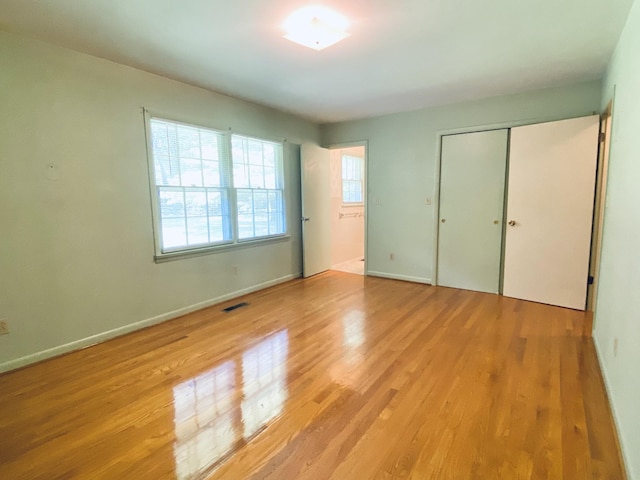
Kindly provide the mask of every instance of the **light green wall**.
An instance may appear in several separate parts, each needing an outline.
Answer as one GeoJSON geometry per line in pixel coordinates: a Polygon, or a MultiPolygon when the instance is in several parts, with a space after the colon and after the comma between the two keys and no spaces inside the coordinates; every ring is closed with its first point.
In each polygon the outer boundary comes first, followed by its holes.
{"type": "Polygon", "coordinates": [[[322,129],[322,142],[328,145],[368,139],[368,241],[368,270],[389,276],[430,283],[433,278],[435,201],[430,205],[425,204],[426,196],[434,200],[438,133],[454,129],[501,124],[532,123],[588,115],[600,110],[601,85],[598,81],[576,85],[415,111],[356,121],[324,125],[322,129]],[[390,253],[394,253],[395,259],[390,261],[390,253]]]}
{"type": "Polygon", "coordinates": [[[301,270],[300,235],[299,149],[294,144],[319,141],[319,127],[291,116],[100,59],[0,32],[0,317],[9,319],[10,335],[0,337],[0,370],[4,370],[167,318],[192,307],[299,274],[301,270]],[[266,245],[157,264],[153,262],[154,249],[142,106],[177,119],[269,138],[287,138],[286,187],[289,197],[290,240],[266,245]],[[55,172],[47,172],[47,164],[54,164],[55,172]],[[233,275],[233,266],[238,266],[239,275],[233,275]]]}
{"type": "Polygon", "coordinates": [[[637,369],[640,364],[640,4],[635,2],[616,50],[609,65],[603,88],[602,108],[612,99],[615,90],[608,183],[605,212],[601,270],[595,317],[595,337],[602,369],[604,373],[630,480],[640,479],[640,376],[637,369]],[[618,339],[618,351],[614,356],[614,339],[618,339]]]}
{"type": "MultiPolygon", "coordinates": [[[[300,274],[299,184],[298,143],[320,139],[319,127],[291,116],[103,60],[0,32],[0,317],[9,319],[11,335],[0,336],[0,371],[172,317],[177,313],[300,274]],[[286,167],[291,240],[160,264],[154,264],[148,179],[141,107],[178,119],[259,136],[288,138],[286,167]]],[[[640,480],[640,417],[637,407],[640,389],[634,367],[640,363],[640,255],[640,156],[640,5],[635,4],[602,88],[595,82],[322,126],[322,142],[329,145],[368,139],[369,164],[368,269],[401,278],[431,281],[433,273],[434,205],[425,205],[425,197],[434,198],[438,132],[479,126],[515,124],[587,115],[602,108],[616,91],[609,183],[595,336],[631,478],[640,480]],[[613,338],[619,341],[617,357],[613,355],[613,338]]]]}

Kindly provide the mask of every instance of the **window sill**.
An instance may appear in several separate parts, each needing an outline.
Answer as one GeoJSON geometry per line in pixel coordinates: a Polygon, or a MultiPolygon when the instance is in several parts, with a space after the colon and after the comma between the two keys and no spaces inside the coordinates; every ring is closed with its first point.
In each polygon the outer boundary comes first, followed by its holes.
{"type": "Polygon", "coordinates": [[[291,239],[291,235],[281,235],[277,236],[252,240],[240,241],[236,243],[227,244],[177,251],[154,256],[154,263],[163,263],[176,260],[207,255],[254,247],[287,241],[291,239]]]}

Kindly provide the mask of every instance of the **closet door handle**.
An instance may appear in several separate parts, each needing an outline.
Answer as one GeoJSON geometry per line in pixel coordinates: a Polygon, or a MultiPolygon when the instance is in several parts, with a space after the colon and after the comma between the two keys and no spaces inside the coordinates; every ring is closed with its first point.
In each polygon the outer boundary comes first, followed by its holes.
{"type": "Polygon", "coordinates": [[[514,226],[516,225],[516,221],[512,220],[511,219],[508,223],[509,226],[514,226]]]}

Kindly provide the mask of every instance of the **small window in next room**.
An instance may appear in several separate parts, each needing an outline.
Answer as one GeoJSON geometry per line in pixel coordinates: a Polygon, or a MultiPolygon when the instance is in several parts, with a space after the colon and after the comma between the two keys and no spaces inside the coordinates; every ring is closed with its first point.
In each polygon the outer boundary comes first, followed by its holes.
{"type": "Polygon", "coordinates": [[[362,158],[348,155],[342,155],[342,201],[344,205],[359,205],[364,203],[364,162],[362,158]]]}

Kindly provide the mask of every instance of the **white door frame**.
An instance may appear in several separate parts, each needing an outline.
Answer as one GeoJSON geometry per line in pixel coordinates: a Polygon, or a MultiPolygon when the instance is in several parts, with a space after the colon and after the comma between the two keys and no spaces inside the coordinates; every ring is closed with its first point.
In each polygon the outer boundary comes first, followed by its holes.
{"type": "Polygon", "coordinates": [[[368,140],[362,140],[358,141],[341,143],[331,144],[323,147],[331,150],[361,146],[364,147],[364,174],[365,182],[363,195],[364,203],[364,210],[365,214],[364,221],[364,276],[368,275],[368,224],[369,214],[368,210],[369,206],[368,201],[369,176],[368,161],[369,149],[368,144],[368,140]]]}
{"type": "MultiPolygon", "coordinates": [[[[440,195],[440,170],[442,137],[448,135],[464,133],[470,133],[490,130],[505,129],[509,129],[515,127],[548,122],[578,118],[591,115],[598,115],[598,112],[588,111],[583,113],[572,115],[568,117],[555,115],[555,116],[544,117],[522,120],[517,120],[498,123],[477,125],[465,127],[440,130],[436,132],[437,139],[435,156],[434,177],[435,181],[433,199],[434,210],[433,221],[433,242],[432,277],[434,286],[438,286],[438,274],[437,270],[438,258],[438,250],[440,195]]],[[[507,158],[507,171],[509,163],[507,158]]]]}
{"type": "MultiPolygon", "coordinates": [[[[593,278],[593,282],[589,287],[587,291],[587,311],[595,312],[599,282],[600,270],[600,262],[602,249],[604,226],[604,219],[606,208],[606,198],[608,182],[608,172],[611,140],[613,125],[613,116],[615,89],[614,90],[614,95],[603,112],[600,117],[600,135],[604,135],[604,139],[599,139],[599,144],[596,187],[595,195],[591,253],[590,258],[589,275],[593,278]]],[[[595,316],[594,316],[592,329],[595,329],[595,316]]]]}

